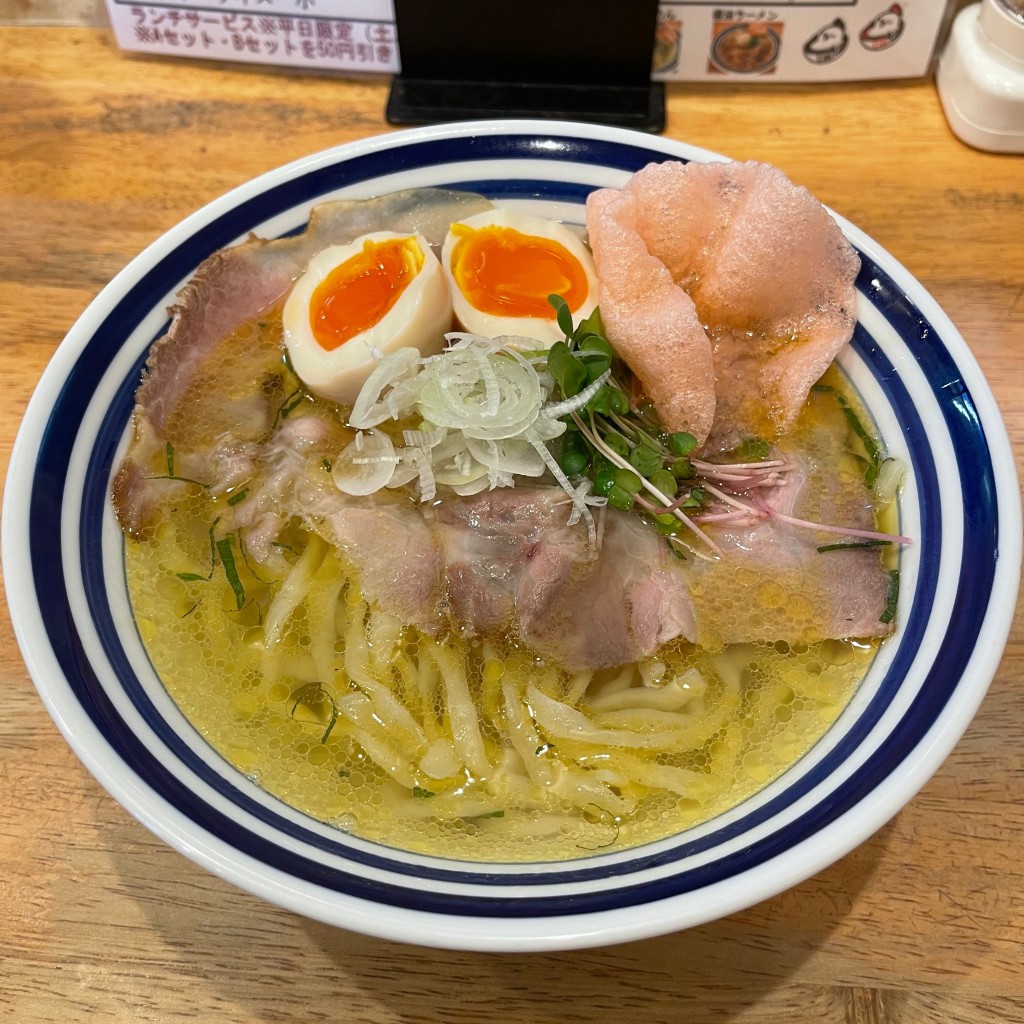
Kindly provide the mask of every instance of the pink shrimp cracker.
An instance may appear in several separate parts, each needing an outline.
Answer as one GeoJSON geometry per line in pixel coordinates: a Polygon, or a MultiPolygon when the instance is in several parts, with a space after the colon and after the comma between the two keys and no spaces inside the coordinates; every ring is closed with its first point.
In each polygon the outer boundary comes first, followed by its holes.
{"type": "Polygon", "coordinates": [[[600,281],[601,312],[608,338],[637,377],[667,427],[674,431],[687,431],[702,441],[711,429],[715,410],[714,371],[710,345],[692,300],[674,281],[665,264],[650,254],[636,226],[639,205],[631,192],[606,189],[590,194],[587,203],[588,232],[600,281]]]}
{"type": "MultiPolygon", "coordinates": [[[[678,425],[679,407],[650,390],[650,396],[669,429],[688,429],[711,448],[726,449],[751,436],[775,440],[790,431],[813,385],[852,336],[858,257],[833,219],[805,188],[796,186],[777,168],[757,163],[668,164],[651,164],[635,174],[616,198],[598,195],[588,221],[602,288],[602,314],[613,308],[607,319],[609,336],[646,388],[652,374],[665,379],[664,364],[678,361],[691,381],[705,383],[705,364],[693,361],[696,339],[672,353],[664,351],[658,319],[669,315],[670,303],[663,300],[657,308],[644,301],[644,293],[625,296],[625,267],[637,264],[636,247],[642,245],[644,263],[659,265],[674,287],[691,301],[713,363],[714,391],[712,423],[705,433],[678,425]],[[605,274],[614,283],[605,291],[605,274]]],[[[707,417],[707,398],[702,399],[696,422],[707,417]]],[[[680,367],[674,367],[671,379],[677,383],[680,367]]],[[[684,319],[688,330],[693,322],[692,314],[684,319]]]]}

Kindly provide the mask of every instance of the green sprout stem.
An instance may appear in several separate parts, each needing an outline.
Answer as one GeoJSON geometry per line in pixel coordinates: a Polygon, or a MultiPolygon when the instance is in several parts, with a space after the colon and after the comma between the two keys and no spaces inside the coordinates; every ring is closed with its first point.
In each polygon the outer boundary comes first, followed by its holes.
{"type": "MultiPolygon", "coordinates": [[[[697,439],[685,432],[670,433],[659,423],[654,409],[638,389],[635,379],[606,340],[598,311],[575,327],[565,301],[555,295],[548,297],[565,338],[535,360],[544,364],[556,384],[554,409],[567,408],[563,420],[571,429],[560,439],[559,467],[568,479],[587,480],[595,493],[615,508],[637,510],[652,518],[651,526],[665,536],[672,551],[719,558],[723,551],[700,525],[706,523],[728,525],[767,519],[850,538],[845,544],[909,543],[906,537],[815,523],[778,512],[762,495],[763,490],[782,485],[794,466],[784,458],[772,457],[771,444],[757,436],[743,440],[731,454],[736,461],[717,464],[696,457],[697,439]],[[692,547],[679,536],[682,526],[702,543],[692,547]]],[[[816,388],[833,394],[866,456],[857,456],[868,468],[864,480],[870,488],[884,459],[880,446],[862,424],[851,405],[829,385],[816,388]]]]}
{"type": "MultiPolygon", "coordinates": [[[[634,467],[624,458],[607,445],[600,435],[592,417],[589,427],[575,411],[572,418],[580,431],[599,453],[615,465],[631,472],[635,472],[634,467]]],[[[713,551],[718,555],[722,554],[721,550],[709,536],[677,507],[672,514],[685,526],[689,529],[713,551]]],[[[641,475],[642,486],[657,499],[663,507],[670,506],[673,501],[641,475]]]]}

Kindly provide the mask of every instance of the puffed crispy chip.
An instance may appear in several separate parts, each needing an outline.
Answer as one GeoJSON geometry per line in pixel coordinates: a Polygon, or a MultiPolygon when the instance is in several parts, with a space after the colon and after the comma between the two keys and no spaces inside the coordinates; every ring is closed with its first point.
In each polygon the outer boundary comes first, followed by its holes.
{"type": "Polygon", "coordinates": [[[791,429],[812,386],[852,336],[858,256],[823,206],[805,188],[794,185],[779,169],[760,163],[666,163],[643,167],[621,190],[603,189],[590,194],[587,205],[588,230],[601,285],[601,311],[610,341],[640,380],[668,430],[689,431],[710,449],[727,450],[747,438],[779,439],[791,429]]]}

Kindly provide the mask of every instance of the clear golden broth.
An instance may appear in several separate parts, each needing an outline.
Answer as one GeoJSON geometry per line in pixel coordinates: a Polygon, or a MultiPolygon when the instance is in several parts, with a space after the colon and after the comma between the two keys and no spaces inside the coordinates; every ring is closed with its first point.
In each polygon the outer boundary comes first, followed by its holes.
{"type": "MultiPolygon", "coordinates": [[[[352,680],[363,673],[401,705],[429,741],[449,742],[453,727],[449,693],[430,671],[434,640],[366,607],[353,572],[323,542],[292,526],[286,538],[290,566],[310,543],[321,545],[302,600],[278,640],[268,645],[264,618],[283,582],[233,550],[246,601],[241,611],[226,574],[211,560],[210,533],[219,505],[197,487],[183,498],[180,486],[155,529],[126,541],[127,579],[138,626],[154,666],[181,711],[217,752],[273,795],[319,821],[390,846],[461,859],[528,861],[567,859],[656,840],[712,818],[756,792],[808,752],[846,706],[877,650],[877,642],[826,641],[792,647],[783,642],[735,645],[713,652],[677,640],[626,673],[603,671],[588,682],[539,663],[510,636],[488,641],[446,636],[440,648],[461,665],[491,772],[424,773],[403,745],[402,729],[383,730],[366,715],[365,688],[352,680]],[[644,675],[660,680],[684,678],[695,682],[683,724],[659,750],[602,748],[583,742],[550,742],[532,712],[529,687],[599,720],[624,682],[636,686],[644,675]],[[616,778],[608,800],[567,794],[568,778],[616,778]],[[526,775],[505,770],[516,729],[519,748],[535,758],[526,775]],[[522,718],[514,722],[509,694],[522,718]]],[[[845,422],[832,402],[812,399],[797,435],[841,473],[857,473],[845,422]]],[[[607,720],[630,723],[630,711],[618,711],[607,720]]],[[[635,715],[637,732],[645,731],[644,715],[635,715]]]]}

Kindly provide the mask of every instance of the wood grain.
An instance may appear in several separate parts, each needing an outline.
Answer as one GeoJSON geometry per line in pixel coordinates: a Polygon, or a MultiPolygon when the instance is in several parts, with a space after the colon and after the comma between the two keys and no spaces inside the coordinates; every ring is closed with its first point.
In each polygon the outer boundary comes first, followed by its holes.
{"type": "MultiPolygon", "coordinates": [[[[1018,608],[1010,643],[986,701],[952,756],[901,814],[841,861],[788,892],[726,920],[654,940],[576,953],[498,956],[437,952],[376,940],[310,922],[264,904],[192,865],[131,819],[91,778],[61,738],[31,686],[4,607],[0,620],[0,920],[0,1018],[20,1023],[175,1021],[559,1022],[863,1022],[867,1024],[983,1024],[1024,1021],[1024,810],[1019,796],[1024,786],[1024,621],[1018,608]]],[[[267,169],[334,144],[385,132],[386,82],[289,75],[264,69],[146,59],[119,53],[104,29],[0,27],[0,469],[4,470],[31,390],[62,337],[95,294],[131,257],[198,206],[267,169]]],[[[949,133],[930,83],[852,87],[669,87],[667,135],[734,157],[772,161],[883,245],[925,284],[969,341],[1002,409],[1019,455],[1024,437],[1024,161],[970,150],[949,133]]]]}

